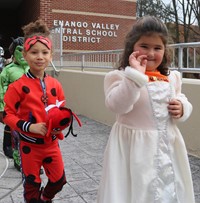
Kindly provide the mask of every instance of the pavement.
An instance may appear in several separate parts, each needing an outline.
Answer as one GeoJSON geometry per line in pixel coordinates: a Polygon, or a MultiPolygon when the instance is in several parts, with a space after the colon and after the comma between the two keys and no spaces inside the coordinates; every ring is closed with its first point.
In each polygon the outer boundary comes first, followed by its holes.
{"type": "MultiPolygon", "coordinates": [[[[98,187],[100,180],[102,168],[103,155],[110,131],[111,127],[95,121],[84,116],[79,115],[83,125],[81,129],[74,120],[74,132],[78,134],[76,138],[70,135],[59,143],[60,145],[65,165],[65,170],[68,182],[60,193],[58,193],[54,199],[53,203],[95,203],[98,187]]],[[[8,159],[2,152],[2,142],[3,136],[0,136],[0,203],[24,203],[23,198],[23,188],[21,178],[21,174],[14,167],[12,159],[8,159]]],[[[200,203],[200,159],[189,155],[190,164],[192,173],[195,193],[196,203],[200,203]]],[[[43,180],[42,184],[45,184],[47,180],[44,174],[40,176],[43,180]]],[[[0,123],[0,133],[3,134],[4,125],[0,123]]]]}

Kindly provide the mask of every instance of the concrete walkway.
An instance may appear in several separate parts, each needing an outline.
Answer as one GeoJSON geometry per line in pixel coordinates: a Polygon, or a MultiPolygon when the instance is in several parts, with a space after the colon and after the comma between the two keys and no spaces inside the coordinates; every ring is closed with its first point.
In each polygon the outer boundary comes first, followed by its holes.
{"type": "MultiPolygon", "coordinates": [[[[66,175],[68,179],[68,183],[64,187],[62,191],[54,198],[54,203],[95,203],[96,196],[101,174],[102,166],[103,155],[104,151],[110,131],[111,127],[94,121],[83,116],[80,116],[83,126],[82,128],[78,127],[76,121],[74,121],[74,132],[78,133],[78,137],[76,138],[70,135],[64,140],[60,142],[62,152],[65,164],[65,169],[66,175]]],[[[23,189],[21,181],[21,174],[14,167],[12,159],[8,159],[3,155],[2,151],[2,135],[0,138],[0,203],[24,203],[23,198],[23,189]]],[[[190,156],[189,156],[192,173],[194,184],[195,191],[196,203],[200,203],[200,159],[190,156]]],[[[0,131],[1,135],[3,134],[3,130],[4,126],[0,123],[0,131]]],[[[42,175],[44,185],[46,182],[46,177],[42,175]]]]}

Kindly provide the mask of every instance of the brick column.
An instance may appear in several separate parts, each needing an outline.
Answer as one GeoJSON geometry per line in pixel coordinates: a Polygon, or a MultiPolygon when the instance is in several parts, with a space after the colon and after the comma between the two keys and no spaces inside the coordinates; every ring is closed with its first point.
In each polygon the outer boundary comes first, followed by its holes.
{"type": "Polygon", "coordinates": [[[52,7],[51,9],[52,5],[52,0],[40,0],[40,18],[46,23],[49,28],[53,27],[52,26],[52,7]]]}

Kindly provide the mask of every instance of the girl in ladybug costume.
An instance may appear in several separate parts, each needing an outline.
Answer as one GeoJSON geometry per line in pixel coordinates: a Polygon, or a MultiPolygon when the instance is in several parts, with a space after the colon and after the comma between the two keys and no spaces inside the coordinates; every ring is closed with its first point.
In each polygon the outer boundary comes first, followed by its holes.
{"type": "Polygon", "coordinates": [[[23,176],[24,198],[26,203],[50,203],[56,194],[62,189],[64,184],[66,184],[66,177],[65,177],[63,160],[56,135],[62,133],[59,131],[52,131],[50,136],[46,136],[48,128],[46,123],[47,113],[45,109],[46,107],[59,101],[65,100],[63,90],[61,84],[55,79],[45,73],[45,70],[52,59],[52,43],[50,37],[50,32],[46,25],[40,20],[38,20],[23,27],[24,35],[24,57],[28,64],[29,64],[30,70],[18,80],[10,84],[4,98],[5,104],[3,121],[20,134],[20,146],[21,164],[23,176]],[[43,167],[48,178],[48,184],[41,190],[40,168],[43,167]]]}

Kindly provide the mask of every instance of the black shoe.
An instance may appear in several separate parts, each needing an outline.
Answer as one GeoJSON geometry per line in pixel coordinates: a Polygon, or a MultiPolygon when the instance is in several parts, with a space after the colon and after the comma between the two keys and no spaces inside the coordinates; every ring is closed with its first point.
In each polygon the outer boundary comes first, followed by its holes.
{"type": "MultiPolygon", "coordinates": [[[[47,201],[39,199],[39,203],[52,203],[52,200],[45,200],[47,201]]],[[[44,188],[43,186],[42,186],[40,190],[40,194],[39,197],[40,199],[43,192],[44,188]]]]}
{"type": "Polygon", "coordinates": [[[44,200],[39,200],[39,203],[52,203],[52,200],[42,201],[44,200]]]}
{"type": "Polygon", "coordinates": [[[5,147],[3,151],[4,151],[5,156],[10,157],[8,158],[13,158],[13,150],[11,146],[7,146],[9,147],[5,147]]]}

